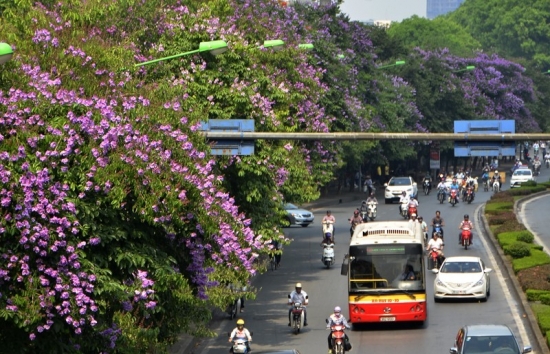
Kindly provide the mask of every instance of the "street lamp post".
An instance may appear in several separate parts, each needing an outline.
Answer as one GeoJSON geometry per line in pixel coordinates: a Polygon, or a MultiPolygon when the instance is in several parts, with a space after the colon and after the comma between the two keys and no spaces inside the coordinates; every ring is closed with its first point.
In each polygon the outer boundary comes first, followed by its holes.
{"type": "Polygon", "coordinates": [[[13,50],[11,46],[9,44],[5,43],[1,42],[3,43],[0,43],[0,64],[4,64],[5,63],[11,59],[13,55],[13,50]]]}
{"type": "Polygon", "coordinates": [[[467,66],[466,68],[455,71],[453,71],[453,73],[457,73],[466,71],[470,71],[475,69],[475,66],[467,66]]]}
{"type": "Polygon", "coordinates": [[[381,69],[390,67],[403,65],[407,62],[403,61],[397,61],[393,64],[385,65],[377,67],[377,69],[381,69]]]}
{"type": "Polygon", "coordinates": [[[134,67],[137,67],[151,64],[184,56],[197,53],[204,52],[209,52],[214,55],[218,55],[224,53],[228,49],[226,41],[221,40],[214,40],[216,41],[201,42],[198,49],[178,54],[145,62],[139,63],[134,65],[134,67]]]}

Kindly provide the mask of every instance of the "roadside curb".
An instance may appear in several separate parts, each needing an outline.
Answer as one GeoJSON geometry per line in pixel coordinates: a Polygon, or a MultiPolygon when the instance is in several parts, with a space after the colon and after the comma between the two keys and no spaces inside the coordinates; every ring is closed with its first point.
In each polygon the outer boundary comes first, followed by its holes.
{"type": "MultiPolygon", "coordinates": [[[[550,354],[550,351],[533,312],[525,294],[520,285],[511,263],[505,254],[498,241],[490,228],[484,212],[485,210],[485,202],[480,212],[480,217],[483,223],[483,228],[486,234],[487,234],[492,246],[499,256],[500,262],[506,270],[505,272],[513,286],[516,294],[521,302],[521,308],[523,311],[523,317],[527,320],[532,333],[534,335],[538,345],[536,352],[547,354],[550,354]]],[[[536,193],[517,200],[514,204],[514,212],[517,219],[517,204],[523,201],[548,192],[544,192],[536,193]]]]}

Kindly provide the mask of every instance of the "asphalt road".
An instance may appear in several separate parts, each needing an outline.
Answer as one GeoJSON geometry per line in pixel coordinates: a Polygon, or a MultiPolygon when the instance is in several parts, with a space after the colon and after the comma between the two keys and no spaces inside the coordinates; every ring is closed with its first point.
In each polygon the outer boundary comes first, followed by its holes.
{"type": "MultiPolygon", "coordinates": [[[[268,349],[297,349],[303,354],[326,352],[328,332],[325,328],[325,320],[336,305],[342,306],[347,317],[347,278],[340,275],[340,264],[347,251],[349,239],[349,226],[347,220],[359,203],[343,203],[315,211],[316,222],[307,228],[292,227],[285,230],[294,241],[291,245],[285,248],[280,269],[258,276],[252,284],[258,289],[257,299],[246,303],[246,311],[240,315],[246,321],[246,327],[254,333],[252,345],[253,351],[268,349]],[[297,282],[301,282],[310,299],[308,310],[309,326],[295,336],[287,326],[288,318],[287,296],[297,282]],[[337,262],[332,269],[326,269],[320,260],[322,250],[320,246],[321,232],[320,222],[326,209],[330,209],[336,218],[336,245],[335,250],[337,262]]],[[[424,353],[428,354],[447,353],[453,342],[458,330],[462,325],[480,323],[495,323],[509,325],[518,337],[521,345],[531,344],[536,352],[538,346],[523,313],[521,304],[505,273],[501,272],[500,260],[495,258],[491,242],[487,241],[480,230],[479,212],[483,203],[489,198],[491,193],[479,190],[473,203],[469,205],[462,202],[453,208],[449,203],[438,204],[435,193],[425,197],[421,191],[419,199],[419,213],[429,223],[436,210],[440,210],[445,222],[445,253],[447,257],[463,255],[480,256],[493,271],[491,275],[491,296],[487,302],[464,301],[433,303],[433,280],[435,275],[428,273],[427,287],[428,295],[428,319],[423,327],[406,324],[355,326],[352,331],[348,331],[355,353],[424,353]],[[466,213],[472,217],[476,227],[473,246],[466,251],[458,245],[458,225],[466,213]]],[[[235,324],[227,318],[216,318],[212,326],[220,336],[199,343],[194,353],[206,354],[228,352],[227,334],[235,324]]],[[[402,220],[398,214],[398,204],[385,205],[380,194],[377,220],[402,220]]],[[[545,170],[541,176],[545,181],[549,173],[545,170]]],[[[510,184],[504,184],[502,189],[507,189],[510,184]]]]}

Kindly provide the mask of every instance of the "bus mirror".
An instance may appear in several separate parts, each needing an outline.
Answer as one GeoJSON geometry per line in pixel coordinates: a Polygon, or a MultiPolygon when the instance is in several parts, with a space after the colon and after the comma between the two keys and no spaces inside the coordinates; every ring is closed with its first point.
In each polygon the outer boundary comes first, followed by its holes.
{"type": "Polygon", "coordinates": [[[341,275],[346,276],[348,275],[349,262],[349,258],[348,255],[346,255],[343,260],[343,262],[341,266],[341,275]]]}

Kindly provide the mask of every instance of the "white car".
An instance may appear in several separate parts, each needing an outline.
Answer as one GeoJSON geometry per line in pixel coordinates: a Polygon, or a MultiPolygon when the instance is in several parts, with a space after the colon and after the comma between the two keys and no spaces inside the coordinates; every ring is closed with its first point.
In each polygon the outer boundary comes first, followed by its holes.
{"type": "Polygon", "coordinates": [[[386,204],[390,203],[394,201],[399,201],[403,191],[404,191],[410,196],[417,196],[417,183],[410,177],[392,177],[388,183],[384,184],[385,190],[385,202],[386,204]]]}
{"type": "Polygon", "coordinates": [[[493,269],[486,268],[482,260],[478,257],[447,257],[438,271],[436,268],[432,271],[437,274],[434,283],[434,299],[436,302],[440,300],[453,298],[458,299],[474,298],[486,301],[490,294],[490,281],[489,274],[493,269]]]}
{"type": "Polygon", "coordinates": [[[520,167],[522,168],[519,168],[514,171],[510,180],[510,188],[522,186],[521,185],[522,182],[526,182],[532,180],[534,180],[532,171],[528,168],[520,167]]]}

